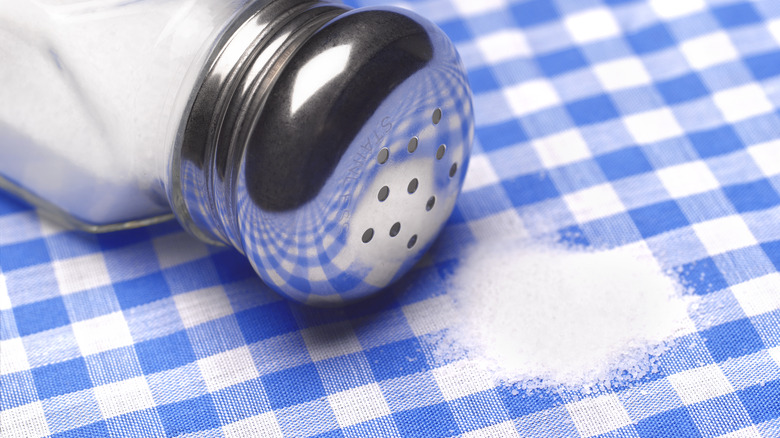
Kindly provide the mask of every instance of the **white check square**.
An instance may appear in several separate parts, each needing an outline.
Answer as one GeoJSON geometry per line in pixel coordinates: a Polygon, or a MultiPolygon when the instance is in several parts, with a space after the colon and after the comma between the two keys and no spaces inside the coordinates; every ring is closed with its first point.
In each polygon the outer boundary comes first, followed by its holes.
{"type": "Polygon", "coordinates": [[[503,30],[480,37],[476,40],[476,45],[483,57],[488,63],[492,64],[511,59],[526,57],[530,56],[532,52],[524,34],[518,29],[503,30]]]}
{"type": "Polygon", "coordinates": [[[588,399],[565,405],[570,414],[575,425],[582,437],[589,437],[597,435],[629,425],[631,421],[625,409],[616,395],[612,394],[608,394],[593,398],[588,399]]]}
{"type": "Polygon", "coordinates": [[[549,108],[560,104],[561,100],[553,85],[549,81],[542,79],[536,79],[521,83],[511,87],[504,89],[504,95],[507,100],[513,115],[518,117],[527,115],[543,109],[549,108]]]}
{"type": "Polygon", "coordinates": [[[564,200],[572,214],[579,223],[584,223],[596,219],[610,216],[622,212],[626,211],[626,208],[613,188],[611,184],[605,183],[565,195],[564,200]]]}
{"type": "Polygon", "coordinates": [[[233,310],[230,302],[222,285],[207,288],[181,294],[175,295],[173,299],[182,321],[185,327],[188,328],[232,314],[233,310]]]}
{"type": "Polygon", "coordinates": [[[762,438],[762,436],[756,427],[757,426],[751,425],[753,426],[746,427],[724,435],[721,435],[717,438],[762,438]]]}
{"type": "Polygon", "coordinates": [[[780,367],[780,346],[776,347],[774,347],[768,350],[769,355],[773,358],[773,359],[780,367]]]}
{"type": "Polygon", "coordinates": [[[466,0],[453,0],[455,7],[461,15],[475,15],[503,8],[506,4],[504,0],[484,0],[480,1],[466,0]]]}
{"type": "Polygon", "coordinates": [[[301,334],[307,347],[307,349],[313,361],[319,361],[335,357],[362,351],[362,347],[359,342],[349,321],[331,324],[318,326],[302,330],[301,334]]]}
{"type": "Polygon", "coordinates": [[[669,19],[681,17],[695,13],[705,9],[706,5],[704,0],[650,0],[650,5],[655,12],[660,18],[669,19]]]}
{"type": "Polygon", "coordinates": [[[564,20],[564,24],[575,42],[580,43],[587,43],[616,36],[620,33],[620,29],[614,17],[608,8],[595,8],[567,16],[564,20]]]}
{"type": "Polygon", "coordinates": [[[732,61],[738,58],[738,53],[727,34],[723,32],[715,32],[686,41],[680,45],[680,49],[690,66],[696,69],[704,69],[716,65],[732,61]]]}
{"type": "Polygon", "coordinates": [[[714,219],[693,225],[693,229],[709,255],[715,255],[758,244],[754,236],[741,217],[736,215],[714,219]]]}
{"type": "Polygon", "coordinates": [[[657,171],[657,176],[670,195],[675,198],[681,198],[692,195],[706,192],[717,189],[721,186],[705,162],[701,161],[694,161],[664,168],[657,171]]]}
{"type": "Polygon", "coordinates": [[[152,394],[144,376],[140,376],[130,379],[99,386],[94,388],[94,393],[104,417],[109,418],[136,411],[147,409],[155,406],[152,394]]]}
{"type": "Polygon", "coordinates": [[[571,129],[566,131],[542,138],[534,140],[532,144],[538,155],[543,165],[548,168],[552,168],[593,157],[589,148],[578,129],[571,129]]]}
{"type": "Polygon", "coordinates": [[[450,401],[476,393],[491,389],[494,385],[490,374],[476,365],[472,361],[464,360],[451,363],[433,370],[433,374],[438,386],[446,400],[450,401]]]}
{"type": "Polygon", "coordinates": [[[27,357],[26,351],[21,338],[18,337],[5,340],[0,340],[0,375],[4,375],[26,370],[30,368],[27,357]]]}
{"type": "Polygon", "coordinates": [[[450,327],[457,316],[452,300],[448,295],[442,295],[405,306],[402,309],[407,321],[415,336],[419,336],[439,331],[450,327]]]}
{"type": "Polygon", "coordinates": [[[774,19],[767,24],[768,29],[777,43],[780,44],[780,19],[774,19]]]}
{"type": "Polygon", "coordinates": [[[664,140],[681,136],[684,132],[672,112],[667,108],[662,108],[628,116],[623,119],[625,126],[633,138],[640,144],[649,144],[664,140]]]}
{"type": "Polygon", "coordinates": [[[341,427],[345,427],[388,415],[391,413],[380,387],[376,382],[370,384],[344,391],[328,396],[328,400],[338,422],[341,427]]]}
{"type": "Polygon", "coordinates": [[[513,422],[508,421],[502,423],[496,424],[488,427],[475,430],[462,435],[463,438],[521,438],[513,422]]]}
{"type": "Polygon", "coordinates": [[[676,391],[684,404],[689,405],[734,392],[734,388],[716,364],[706,366],[692,369],[675,374],[668,377],[669,381],[676,391]]]}
{"type": "Polygon", "coordinates": [[[163,269],[203,258],[208,256],[207,245],[186,233],[174,233],[153,240],[153,245],[159,261],[160,265],[163,269]]]}
{"type": "Polygon", "coordinates": [[[12,304],[10,300],[6,283],[5,276],[0,271],[0,310],[7,310],[12,308],[12,304]]]}
{"type": "Polygon", "coordinates": [[[761,169],[762,173],[767,176],[774,176],[780,173],[780,140],[773,140],[771,141],[751,146],[747,149],[757,166],[761,169]]]}
{"type": "Polygon", "coordinates": [[[257,415],[226,425],[222,429],[227,438],[263,437],[264,438],[284,438],[284,434],[276,418],[274,412],[267,412],[262,414],[257,415]]]}
{"type": "Polygon", "coordinates": [[[774,311],[780,309],[780,273],[774,272],[769,274],[735,285],[730,288],[734,296],[747,316],[753,316],[774,311]]]}
{"type": "MultiPolygon", "coordinates": [[[[462,190],[465,192],[496,184],[501,180],[496,173],[486,154],[472,155],[469,161],[468,170],[464,182],[462,190]]],[[[0,288],[0,293],[3,291],[0,288]]]]}
{"type": "Polygon", "coordinates": [[[61,294],[68,294],[111,284],[111,279],[106,266],[104,256],[100,253],[60,260],[55,260],[52,265],[59,287],[61,294]]]}
{"type": "Polygon", "coordinates": [[[259,376],[259,373],[255,365],[248,347],[244,346],[238,348],[197,360],[198,366],[203,377],[209,392],[214,392],[227,387],[250,380],[259,376]]]}
{"type": "Polygon", "coordinates": [[[632,57],[630,58],[623,58],[595,65],[593,69],[596,76],[599,80],[606,91],[615,91],[623,89],[651,84],[652,80],[643,63],[637,58],[632,57]]]}
{"type": "Polygon", "coordinates": [[[756,84],[749,84],[725,90],[714,93],[713,100],[727,122],[736,122],[774,111],[774,107],[767,97],[763,88],[756,84]]]}
{"type": "Polygon", "coordinates": [[[109,314],[94,318],[76,322],[72,326],[73,333],[81,352],[85,356],[102,352],[126,346],[133,345],[133,340],[127,322],[122,312],[115,312],[109,314]]]}
{"type": "Polygon", "coordinates": [[[0,421],[2,436],[13,437],[38,438],[51,435],[49,429],[41,401],[34,402],[17,407],[0,411],[0,421]]]}

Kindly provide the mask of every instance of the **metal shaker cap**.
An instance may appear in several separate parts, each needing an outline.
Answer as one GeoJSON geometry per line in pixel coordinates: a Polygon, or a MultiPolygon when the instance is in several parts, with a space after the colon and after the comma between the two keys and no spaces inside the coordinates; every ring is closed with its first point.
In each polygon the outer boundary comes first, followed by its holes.
{"type": "MultiPolygon", "coordinates": [[[[453,44],[439,28],[416,14],[397,8],[364,8],[346,11],[340,10],[308,32],[286,38],[289,48],[275,59],[262,64],[263,77],[241,102],[241,126],[227,126],[232,141],[217,145],[213,156],[223,155],[225,164],[212,171],[211,198],[218,217],[199,221],[219,240],[229,242],[244,252],[262,279],[281,294],[301,302],[318,305],[335,305],[361,298],[392,284],[417,262],[436,237],[453,210],[467,168],[473,134],[472,101],[466,73],[453,44]]],[[[252,85],[251,65],[243,83],[252,85]]]]}

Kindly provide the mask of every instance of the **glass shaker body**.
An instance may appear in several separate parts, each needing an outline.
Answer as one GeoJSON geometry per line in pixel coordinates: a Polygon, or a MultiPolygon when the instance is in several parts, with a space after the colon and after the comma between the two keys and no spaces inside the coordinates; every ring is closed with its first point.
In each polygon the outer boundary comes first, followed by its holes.
{"type": "Polygon", "coordinates": [[[232,245],[247,257],[264,282],[287,297],[310,304],[334,305],[365,297],[398,279],[422,257],[452,212],[467,169],[474,129],[470,87],[456,47],[438,27],[421,17],[398,8],[350,8],[338,2],[312,0],[27,0],[0,4],[0,187],[20,195],[52,216],[84,230],[98,232],[143,225],[174,217],[191,233],[205,242],[232,245]]]}
{"type": "Polygon", "coordinates": [[[82,229],[102,231],[170,218],[171,208],[165,195],[168,162],[177,128],[202,65],[219,35],[249,0],[144,0],[132,2],[116,0],[27,0],[0,2],[0,144],[0,185],[41,206],[45,211],[82,229]]]}

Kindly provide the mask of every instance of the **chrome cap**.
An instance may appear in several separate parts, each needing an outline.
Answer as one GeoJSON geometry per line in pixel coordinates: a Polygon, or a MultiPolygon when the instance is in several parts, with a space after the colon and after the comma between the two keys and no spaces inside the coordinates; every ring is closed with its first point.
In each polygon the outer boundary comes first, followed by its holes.
{"type": "Polygon", "coordinates": [[[362,298],[391,284],[417,262],[431,244],[452,212],[467,169],[474,129],[471,96],[464,68],[452,43],[437,26],[411,12],[395,8],[363,8],[340,13],[307,34],[279,63],[264,66],[269,73],[244,106],[247,119],[224,154],[230,158],[224,182],[215,184],[215,199],[223,193],[232,200],[214,202],[220,218],[201,221],[217,239],[230,242],[243,251],[264,281],[280,293],[297,301],[317,305],[334,305],[362,298]]]}

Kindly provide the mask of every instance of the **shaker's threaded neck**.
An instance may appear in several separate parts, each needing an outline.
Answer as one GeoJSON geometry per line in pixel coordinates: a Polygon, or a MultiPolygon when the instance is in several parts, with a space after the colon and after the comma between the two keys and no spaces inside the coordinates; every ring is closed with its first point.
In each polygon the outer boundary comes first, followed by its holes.
{"type": "Polygon", "coordinates": [[[200,87],[193,92],[189,111],[184,119],[172,161],[172,194],[175,214],[188,230],[206,242],[231,244],[243,252],[236,217],[234,188],[237,163],[255,121],[254,116],[260,112],[279,73],[300,45],[322,25],[352,8],[324,1],[276,0],[277,1],[255,3],[237,17],[216,44],[201,74],[200,87]]]}

